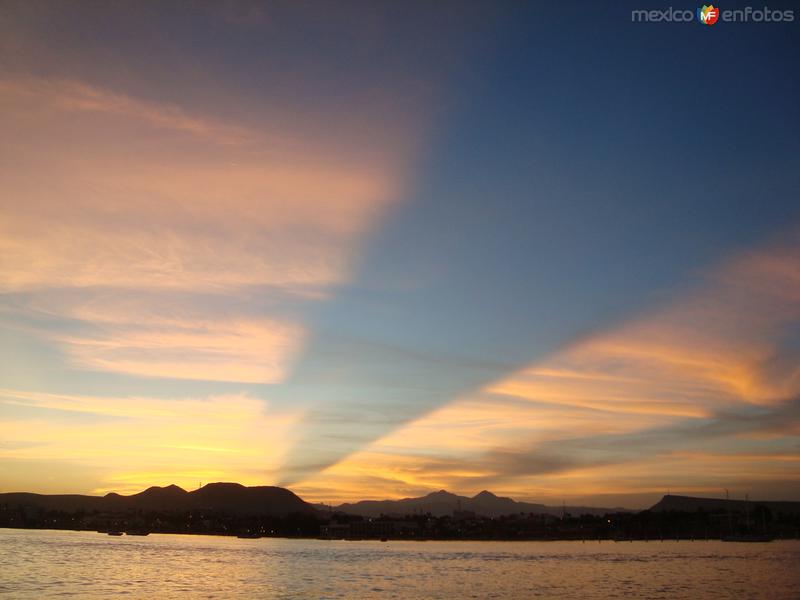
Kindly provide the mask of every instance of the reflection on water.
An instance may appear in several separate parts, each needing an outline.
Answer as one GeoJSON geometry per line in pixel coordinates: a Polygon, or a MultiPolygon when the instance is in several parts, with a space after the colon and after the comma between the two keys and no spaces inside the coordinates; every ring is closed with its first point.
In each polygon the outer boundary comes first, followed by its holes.
{"type": "Polygon", "coordinates": [[[400,542],[263,539],[250,540],[207,536],[151,535],[147,537],[112,537],[92,532],[39,531],[0,529],[0,597],[37,598],[50,596],[155,598],[180,596],[202,598],[583,598],[748,598],[795,599],[800,597],[800,541],[787,541],[764,544],[741,544],[712,541],[680,542],[400,542]]]}

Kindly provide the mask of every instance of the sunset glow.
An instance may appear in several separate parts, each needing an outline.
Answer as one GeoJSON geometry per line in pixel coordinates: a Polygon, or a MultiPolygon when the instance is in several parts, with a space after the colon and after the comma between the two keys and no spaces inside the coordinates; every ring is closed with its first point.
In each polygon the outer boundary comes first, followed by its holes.
{"type": "Polygon", "coordinates": [[[441,489],[472,495],[485,489],[521,500],[646,507],[669,491],[717,497],[726,489],[771,500],[800,497],[800,220],[797,197],[797,109],[784,74],[758,69],[759,83],[746,86],[782,99],[764,112],[761,96],[691,73],[638,63],[637,52],[612,44],[596,59],[610,71],[600,82],[580,43],[558,70],[526,45],[558,42],[552,30],[496,36],[504,10],[435,10],[408,23],[377,7],[364,17],[351,7],[329,15],[322,4],[282,4],[269,15],[205,2],[151,30],[136,3],[113,3],[96,23],[69,2],[48,12],[22,3],[0,16],[0,54],[16,57],[0,67],[0,492],[127,493],[173,483],[190,490],[212,481],[288,486],[306,501],[330,503],[423,495],[441,489]],[[698,131],[693,120],[709,105],[722,112],[698,131]],[[142,37],[133,46],[128,36],[138,26],[142,37]],[[325,51],[309,51],[311,36],[325,51]]]}

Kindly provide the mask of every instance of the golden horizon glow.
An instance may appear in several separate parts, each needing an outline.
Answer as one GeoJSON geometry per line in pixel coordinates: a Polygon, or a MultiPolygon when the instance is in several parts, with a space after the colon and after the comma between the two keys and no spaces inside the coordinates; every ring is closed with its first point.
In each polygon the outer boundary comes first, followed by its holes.
{"type": "MultiPolygon", "coordinates": [[[[0,491],[130,493],[154,486],[231,480],[250,485],[284,484],[310,502],[414,497],[441,489],[470,494],[486,489],[521,500],[644,505],[667,488],[676,491],[756,490],[772,498],[800,494],[796,454],[800,424],[800,232],[794,196],[792,140],[777,112],[761,111],[725,161],[708,163],[701,182],[685,178],[693,159],[730,140],[723,127],[675,129],[674,81],[647,81],[632,95],[625,68],[590,75],[592,95],[547,63],[515,26],[505,41],[506,9],[474,6],[465,11],[428,7],[417,15],[389,7],[329,9],[290,2],[231,19],[230,8],[207,3],[161,11],[120,2],[86,7],[21,2],[0,14],[0,48],[8,57],[0,71],[0,491]]],[[[785,93],[785,80],[761,69],[753,89],[785,93]]],[[[727,105],[728,116],[760,104],[756,96],[727,105]]],[[[705,84],[701,96],[723,88],[705,84]]]]}
{"type": "MultiPolygon", "coordinates": [[[[15,474],[22,482],[42,475],[33,465],[60,462],[94,472],[97,487],[75,489],[69,482],[35,483],[36,491],[99,493],[114,491],[121,493],[138,492],[152,485],[176,484],[187,489],[195,489],[198,481],[231,480],[253,485],[263,480],[263,471],[280,466],[284,450],[291,441],[292,430],[302,417],[301,413],[274,413],[262,400],[242,395],[230,395],[196,399],[130,398],[107,398],[0,390],[0,400],[6,405],[13,404],[34,411],[27,419],[3,419],[4,431],[13,432],[4,436],[3,458],[27,466],[31,475],[15,474]],[[46,418],[45,410],[59,414],[64,418],[79,413],[92,419],[71,419],[65,428],[62,421],[46,418]]],[[[3,488],[14,484],[6,467],[3,488]]]]}
{"type": "MultiPolygon", "coordinates": [[[[658,430],[704,424],[718,413],[741,407],[779,406],[800,393],[800,366],[773,373],[764,369],[765,362],[774,352],[774,330],[798,319],[797,306],[784,300],[798,298],[799,245],[771,246],[732,261],[710,275],[707,284],[670,305],[609,332],[581,341],[551,357],[406,425],[297,487],[314,499],[337,502],[357,499],[360,488],[370,490],[368,498],[399,498],[445,489],[473,493],[486,488],[520,499],[539,501],[611,495],[651,496],[665,493],[665,489],[706,494],[776,478],[800,483],[793,455],[767,447],[758,452],[737,449],[738,443],[723,450],[686,450],[658,447],[658,430]],[[628,436],[652,436],[654,448],[643,445],[622,458],[628,436]],[[529,473],[516,473],[510,461],[530,462],[529,473]],[[758,313],[757,323],[747,317],[758,313]]],[[[760,439],[786,441],[790,429],[760,439]]],[[[728,439],[754,437],[746,432],[730,432],[728,439]]]]}
{"type": "MultiPolygon", "coordinates": [[[[740,481],[798,480],[795,456],[767,445],[720,448],[642,447],[635,456],[614,456],[614,443],[594,448],[593,441],[626,437],[708,421],[717,411],[740,407],[775,406],[800,392],[797,366],[786,371],[764,371],[764,357],[770,355],[770,332],[795,318],[795,307],[780,300],[795,295],[793,270],[768,268],[754,273],[753,264],[784,264],[795,249],[780,247],[762,250],[763,259],[735,260],[710,276],[708,285],[665,308],[610,331],[582,341],[556,355],[422,417],[292,489],[307,500],[333,502],[413,496],[443,488],[459,491],[485,489],[533,501],[556,501],[563,497],[648,496],[668,488],[707,494],[740,481]],[[515,472],[508,460],[535,457],[532,472],[515,472]],[[762,314],[757,327],[743,316],[742,309],[762,314]],[[739,292],[731,297],[731,277],[739,292]],[[554,448],[565,452],[562,463],[554,448]],[[749,278],[735,274],[744,268],[749,278]]],[[[72,491],[133,493],[151,485],[177,484],[192,490],[197,481],[233,480],[252,485],[273,483],[265,473],[278,471],[286,447],[304,418],[301,412],[270,417],[260,400],[241,395],[192,400],[141,398],[98,398],[6,390],[0,393],[4,404],[124,419],[124,423],[81,423],[65,428],[36,417],[17,422],[4,419],[4,430],[17,432],[0,451],[5,459],[73,462],[102,473],[94,487],[72,491]]],[[[788,433],[744,431],[725,434],[759,443],[785,439],[788,433]]],[[[236,331],[213,346],[221,355],[251,352],[238,347],[236,331]]],[[[111,309],[90,319],[115,323],[118,315],[111,309]]],[[[176,340],[165,340],[165,347],[180,347],[176,340]]],[[[90,306],[76,311],[88,318],[90,306]]],[[[131,347],[145,346],[141,339],[131,347]]]]}

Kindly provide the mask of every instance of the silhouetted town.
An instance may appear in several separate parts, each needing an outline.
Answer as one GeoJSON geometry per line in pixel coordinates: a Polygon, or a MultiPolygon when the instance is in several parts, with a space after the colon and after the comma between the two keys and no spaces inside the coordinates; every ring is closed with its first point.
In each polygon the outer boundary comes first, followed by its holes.
{"type": "MultiPolygon", "coordinates": [[[[408,499],[388,505],[400,510],[407,506],[421,506],[405,513],[366,515],[306,503],[286,489],[269,487],[249,488],[235,484],[211,484],[199,490],[187,492],[176,486],[153,488],[131,496],[112,494],[102,497],[68,495],[0,494],[0,527],[50,529],[90,530],[114,534],[145,535],[151,533],[234,535],[242,537],[292,537],[334,539],[466,540],[584,540],[751,539],[800,538],[800,502],[750,502],[667,496],[650,509],[636,512],[622,510],[599,513],[600,509],[586,508],[593,513],[575,514],[563,506],[560,512],[517,512],[489,515],[460,507],[471,499],[442,491],[417,499],[408,499]],[[446,513],[446,502],[456,502],[456,507],[446,513]],[[426,500],[431,509],[424,510],[426,500]]],[[[524,504],[483,492],[472,499],[481,506],[514,508],[524,504]]],[[[369,502],[345,506],[352,511],[375,510],[369,502]]]]}

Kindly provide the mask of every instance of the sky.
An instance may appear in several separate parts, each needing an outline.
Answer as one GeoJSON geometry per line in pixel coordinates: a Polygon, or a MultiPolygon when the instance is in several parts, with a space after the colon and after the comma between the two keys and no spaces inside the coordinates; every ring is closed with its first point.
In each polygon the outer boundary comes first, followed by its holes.
{"type": "Polygon", "coordinates": [[[213,481],[287,486],[306,500],[328,502],[417,496],[441,489],[472,495],[484,489],[527,501],[647,507],[666,493],[800,500],[800,172],[800,13],[793,22],[643,23],[630,20],[640,3],[438,2],[51,2],[0,0],[0,491],[127,493],[173,482],[189,490],[213,481]]]}

